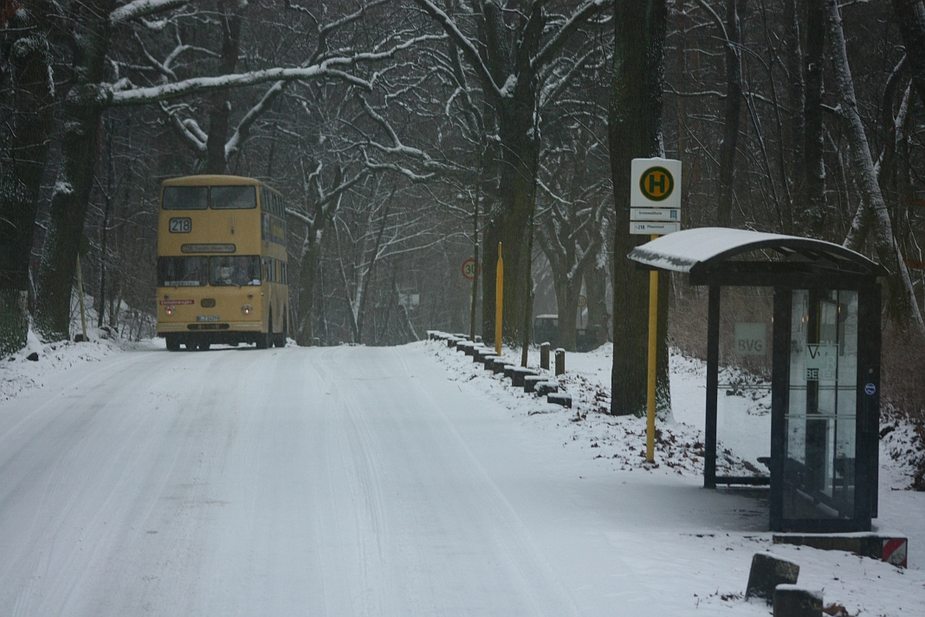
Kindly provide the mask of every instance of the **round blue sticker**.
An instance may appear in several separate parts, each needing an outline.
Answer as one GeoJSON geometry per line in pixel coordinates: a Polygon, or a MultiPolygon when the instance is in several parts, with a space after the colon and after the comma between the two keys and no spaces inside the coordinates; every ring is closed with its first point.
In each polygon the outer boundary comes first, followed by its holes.
{"type": "Polygon", "coordinates": [[[870,382],[865,384],[864,391],[866,395],[871,396],[875,395],[877,391],[877,387],[876,384],[870,382]]]}

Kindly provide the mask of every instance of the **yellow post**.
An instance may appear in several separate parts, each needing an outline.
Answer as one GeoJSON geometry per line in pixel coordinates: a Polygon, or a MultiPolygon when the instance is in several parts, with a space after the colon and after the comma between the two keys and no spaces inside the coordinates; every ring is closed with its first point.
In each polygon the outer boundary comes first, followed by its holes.
{"type": "MultiPolygon", "coordinates": [[[[648,336],[647,373],[647,427],[646,458],[647,462],[654,462],[655,433],[656,395],[657,325],[658,301],[658,270],[651,270],[649,278],[649,313],[648,336]]],[[[651,240],[657,239],[658,235],[652,235],[651,240]]]]}
{"type": "Polygon", "coordinates": [[[502,342],[503,298],[503,268],[502,243],[498,242],[498,255],[496,271],[496,293],[495,340],[495,351],[499,356],[501,353],[502,342]]]}

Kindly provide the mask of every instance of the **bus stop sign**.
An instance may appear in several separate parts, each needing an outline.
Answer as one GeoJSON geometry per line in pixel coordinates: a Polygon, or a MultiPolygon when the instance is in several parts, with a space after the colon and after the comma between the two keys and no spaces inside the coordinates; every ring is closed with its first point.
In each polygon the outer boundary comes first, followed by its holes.
{"type": "Polygon", "coordinates": [[[634,208],[680,208],[681,204],[680,196],[681,164],[680,160],[656,158],[638,158],[631,161],[631,183],[630,206],[634,208]]]}

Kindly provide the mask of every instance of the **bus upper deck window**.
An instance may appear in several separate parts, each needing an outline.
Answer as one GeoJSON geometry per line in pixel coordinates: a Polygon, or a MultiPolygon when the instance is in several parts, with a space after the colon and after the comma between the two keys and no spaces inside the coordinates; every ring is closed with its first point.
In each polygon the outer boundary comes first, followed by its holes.
{"type": "Polygon", "coordinates": [[[252,186],[214,186],[211,190],[211,207],[214,209],[250,209],[256,207],[256,187],[252,186]]]}
{"type": "Polygon", "coordinates": [[[208,206],[208,190],[206,187],[186,186],[169,186],[164,188],[163,193],[163,208],[166,210],[205,210],[208,206]]]}

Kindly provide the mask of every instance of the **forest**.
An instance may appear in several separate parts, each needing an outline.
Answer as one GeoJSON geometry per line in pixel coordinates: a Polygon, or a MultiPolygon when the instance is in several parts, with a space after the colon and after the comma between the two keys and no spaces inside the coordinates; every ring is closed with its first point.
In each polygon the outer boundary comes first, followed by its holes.
{"type": "MultiPolygon", "coordinates": [[[[628,235],[629,160],[657,156],[683,161],[683,225],[731,227],[822,238],[866,254],[884,266],[884,400],[914,417],[925,417],[925,254],[925,0],[421,0],[3,0],[0,23],[0,357],[22,348],[30,328],[45,340],[69,340],[78,289],[93,298],[100,327],[137,337],[152,335],[157,211],[162,179],[200,173],[241,175],[262,179],[286,196],[293,337],[299,345],[397,344],[418,339],[430,328],[495,337],[495,264],[501,242],[505,265],[504,338],[517,346],[529,342],[532,314],[557,313],[563,347],[574,349],[579,325],[614,347],[612,412],[637,413],[643,404],[646,276],[624,258],[645,237],[628,235]],[[473,256],[482,267],[475,285],[462,275],[462,263],[473,256]]],[[[703,291],[663,276],[659,377],[664,400],[669,345],[700,356],[703,291]]]]}

